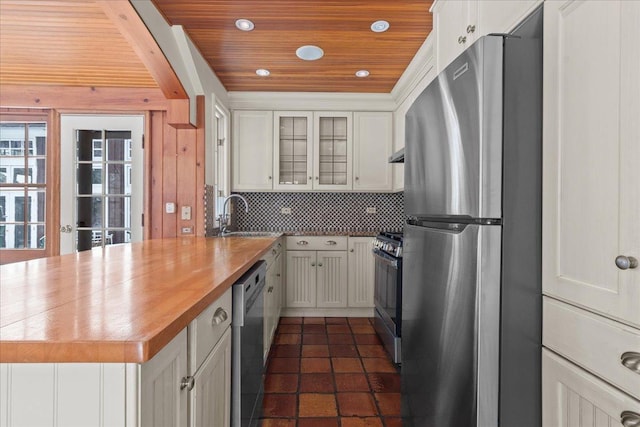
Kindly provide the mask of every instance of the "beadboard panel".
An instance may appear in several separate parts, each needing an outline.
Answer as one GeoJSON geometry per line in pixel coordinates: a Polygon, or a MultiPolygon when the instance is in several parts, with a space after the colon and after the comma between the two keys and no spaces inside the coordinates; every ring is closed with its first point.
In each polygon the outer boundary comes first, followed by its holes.
{"type": "Polygon", "coordinates": [[[344,251],[317,251],[317,307],[321,308],[342,307],[346,307],[347,303],[347,253],[344,251]]]}
{"type": "Polygon", "coordinates": [[[125,385],[126,379],[125,364],[79,363],[62,364],[46,363],[26,363],[22,364],[0,364],[0,426],[43,426],[47,425],[68,426],[102,426],[125,425],[125,385]]]}

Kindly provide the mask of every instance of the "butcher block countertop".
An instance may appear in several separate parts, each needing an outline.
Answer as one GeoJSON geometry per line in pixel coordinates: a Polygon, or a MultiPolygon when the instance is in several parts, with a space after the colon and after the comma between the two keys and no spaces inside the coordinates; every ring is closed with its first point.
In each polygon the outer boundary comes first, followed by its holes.
{"type": "Polygon", "coordinates": [[[109,246],[79,253],[0,266],[0,362],[112,362],[141,363],[150,359],[209,305],[217,299],[261,257],[278,238],[273,237],[229,238],[189,238],[151,240],[138,243],[109,246]]]}

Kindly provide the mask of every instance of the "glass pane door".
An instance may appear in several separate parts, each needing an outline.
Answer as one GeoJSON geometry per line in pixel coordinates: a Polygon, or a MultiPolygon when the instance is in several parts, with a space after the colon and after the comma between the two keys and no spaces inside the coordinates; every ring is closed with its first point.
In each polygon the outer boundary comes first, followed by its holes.
{"type": "Polygon", "coordinates": [[[308,164],[308,136],[307,132],[308,126],[308,117],[280,117],[280,121],[279,128],[280,132],[279,143],[279,184],[294,184],[306,185],[308,181],[307,162],[308,164]]]}
{"type": "Polygon", "coordinates": [[[131,154],[132,146],[131,131],[107,130],[77,130],[76,141],[76,207],[77,229],[77,250],[82,251],[98,246],[103,246],[118,243],[129,243],[131,239],[131,194],[132,184],[131,180],[132,158],[131,154]]]}
{"type": "Polygon", "coordinates": [[[60,253],[64,254],[117,244],[134,242],[142,240],[143,230],[143,160],[142,139],[144,116],[121,116],[61,115],[61,162],[60,253]]]}
{"type": "Polygon", "coordinates": [[[348,134],[347,117],[320,117],[319,122],[319,169],[318,173],[320,185],[346,185],[348,181],[347,178],[347,146],[348,134]]]}

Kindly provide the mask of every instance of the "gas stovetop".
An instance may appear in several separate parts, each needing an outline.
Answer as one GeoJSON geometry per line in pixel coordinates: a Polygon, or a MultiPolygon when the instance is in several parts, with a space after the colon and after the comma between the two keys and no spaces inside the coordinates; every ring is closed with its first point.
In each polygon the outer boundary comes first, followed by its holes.
{"type": "Polygon", "coordinates": [[[383,231],[378,234],[375,238],[373,242],[373,247],[387,254],[397,258],[402,258],[403,232],[393,232],[383,231]]]}

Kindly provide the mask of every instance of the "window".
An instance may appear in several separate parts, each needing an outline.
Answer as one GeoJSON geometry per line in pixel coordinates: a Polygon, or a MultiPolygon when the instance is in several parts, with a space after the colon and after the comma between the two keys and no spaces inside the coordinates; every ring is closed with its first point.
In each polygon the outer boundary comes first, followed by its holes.
{"type": "Polygon", "coordinates": [[[46,117],[34,116],[32,121],[23,116],[15,120],[9,114],[3,114],[0,124],[0,249],[44,249],[46,244],[45,231],[47,200],[47,169],[46,165],[47,155],[47,128],[46,117]]]}

